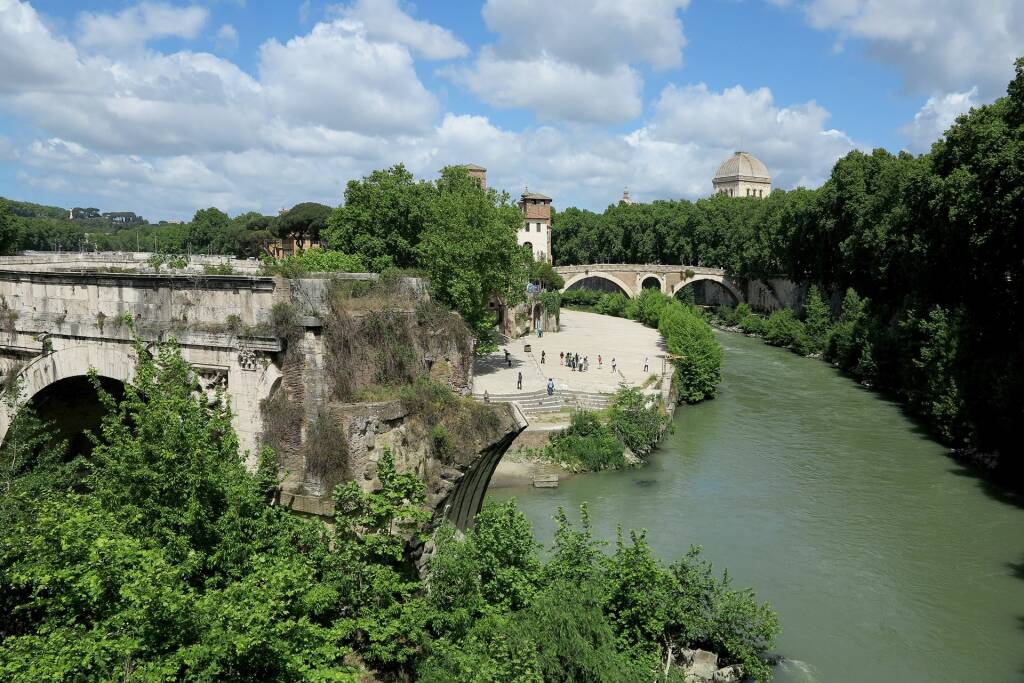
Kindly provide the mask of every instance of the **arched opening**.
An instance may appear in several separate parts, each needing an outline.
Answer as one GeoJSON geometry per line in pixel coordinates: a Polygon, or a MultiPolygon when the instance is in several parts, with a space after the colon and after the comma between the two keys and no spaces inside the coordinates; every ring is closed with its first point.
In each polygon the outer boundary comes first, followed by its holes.
{"type": "Polygon", "coordinates": [[[650,289],[661,290],[662,286],[661,281],[657,277],[653,276],[648,276],[644,278],[641,284],[642,289],[650,289]]]}
{"type": "Polygon", "coordinates": [[[521,245],[524,249],[528,250],[531,255],[533,254],[533,246],[531,242],[525,242],[521,245]]]}
{"type": "MultiPolygon", "coordinates": [[[[93,446],[86,433],[98,433],[106,410],[100,400],[96,390],[89,378],[84,376],[75,376],[52,383],[33,396],[29,403],[35,410],[40,419],[52,425],[55,441],[66,440],[68,444],[67,453],[69,457],[80,455],[88,456],[92,451],[93,446]]],[[[121,381],[100,376],[99,383],[103,390],[119,401],[124,397],[124,386],[121,381]]]]}
{"type": "Polygon", "coordinates": [[[733,292],[726,286],[714,280],[703,279],[693,281],[678,289],[674,295],[683,302],[700,306],[715,307],[721,305],[736,306],[740,302],[733,292]]]}
{"type": "Polygon", "coordinates": [[[627,296],[631,294],[624,288],[614,281],[605,277],[598,275],[591,275],[582,278],[574,282],[565,288],[565,291],[585,290],[609,293],[621,292],[627,296]]]}

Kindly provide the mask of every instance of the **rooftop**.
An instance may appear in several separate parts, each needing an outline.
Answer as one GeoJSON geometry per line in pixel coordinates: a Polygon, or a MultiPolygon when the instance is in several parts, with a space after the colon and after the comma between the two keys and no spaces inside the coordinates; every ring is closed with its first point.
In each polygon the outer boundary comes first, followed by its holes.
{"type": "Polygon", "coordinates": [[[720,180],[742,178],[760,180],[770,182],[771,177],[765,164],[748,152],[738,151],[720,165],[714,177],[715,180],[720,180]]]}

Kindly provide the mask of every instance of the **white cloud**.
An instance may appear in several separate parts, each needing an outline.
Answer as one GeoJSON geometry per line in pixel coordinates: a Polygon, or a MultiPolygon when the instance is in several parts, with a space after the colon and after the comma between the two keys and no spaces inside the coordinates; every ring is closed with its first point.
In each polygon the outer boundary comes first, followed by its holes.
{"type": "Polygon", "coordinates": [[[430,127],[438,112],[437,100],[418,80],[410,53],[403,47],[393,43],[379,43],[369,40],[361,24],[348,20],[316,24],[310,34],[293,38],[283,45],[274,40],[264,43],[260,51],[260,78],[269,105],[274,112],[302,124],[322,124],[333,129],[363,132],[399,133],[420,131],[430,127]]]}
{"type": "Polygon", "coordinates": [[[615,123],[636,118],[642,111],[642,79],[634,69],[622,64],[607,72],[599,73],[544,55],[532,59],[508,60],[497,58],[491,49],[485,47],[472,68],[451,69],[446,72],[457,82],[463,84],[491,105],[503,108],[531,109],[544,120],[566,120],[590,123],[615,123]]]}
{"type": "Polygon", "coordinates": [[[408,46],[418,54],[428,59],[443,60],[466,56],[469,52],[468,46],[456,38],[451,31],[432,23],[415,19],[401,9],[396,0],[357,0],[350,6],[338,6],[331,11],[362,23],[370,39],[396,42],[408,46]]]}
{"type": "MultiPolygon", "coordinates": [[[[813,101],[782,107],[775,106],[771,92],[767,87],[749,91],[738,85],[715,93],[702,83],[681,88],[674,85],[667,86],[655,104],[653,118],[648,132],[651,140],[682,144],[691,143],[713,152],[719,161],[741,147],[763,160],[772,172],[776,186],[816,186],[824,180],[836,160],[858,146],[846,134],[826,127],[829,113],[813,101]]],[[[702,177],[710,178],[717,164],[709,158],[701,170],[702,177]]]]}
{"type": "Polygon", "coordinates": [[[915,153],[927,152],[935,141],[941,137],[959,115],[968,111],[979,104],[977,100],[977,87],[965,92],[954,92],[934,95],[927,100],[920,110],[916,113],[912,122],[899,131],[909,140],[908,149],[915,153]]]}
{"type": "Polygon", "coordinates": [[[803,6],[809,21],[816,28],[837,31],[840,37],[864,40],[865,54],[900,69],[907,89],[913,92],[953,91],[978,86],[981,98],[988,99],[1001,95],[1013,72],[1013,64],[1024,44],[1024,4],[1017,0],[885,0],[810,0],[803,6]]]}
{"type": "Polygon", "coordinates": [[[678,12],[688,5],[688,0],[596,0],[565,0],[554,3],[544,0],[488,0],[482,12],[487,26],[499,36],[496,43],[483,47],[472,67],[450,69],[444,72],[493,106],[533,110],[543,120],[559,120],[586,123],[619,123],[635,119],[642,111],[643,81],[635,65],[646,63],[658,69],[682,66],[682,51],[686,42],[678,12]]]}
{"type": "Polygon", "coordinates": [[[679,67],[682,63],[682,50],[686,43],[678,11],[687,7],[690,0],[571,0],[487,0],[482,13],[488,28],[499,35],[496,51],[503,58],[529,58],[544,54],[552,58],[597,71],[612,70],[624,63],[646,62],[658,68],[679,67]]]}
{"type": "Polygon", "coordinates": [[[77,42],[84,47],[110,51],[116,51],[135,46],[141,46],[153,39],[173,36],[185,39],[194,39],[206,24],[208,12],[205,8],[197,6],[179,7],[157,2],[144,2],[127,8],[115,15],[99,13],[84,12],[79,15],[77,23],[79,28],[77,42]]]}
{"type": "Polygon", "coordinates": [[[217,42],[219,49],[227,51],[232,51],[237,48],[239,40],[239,35],[237,30],[232,24],[224,24],[217,30],[217,42]]]}
{"type": "MultiPolygon", "coordinates": [[[[711,91],[704,85],[665,88],[650,117],[623,134],[595,126],[554,123],[524,130],[505,129],[486,117],[441,112],[438,100],[417,78],[409,48],[394,38],[374,35],[363,23],[349,17],[318,23],[305,34],[286,41],[267,41],[260,50],[254,75],[228,60],[208,53],[135,50],[106,55],[80,49],[46,27],[28,4],[0,1],[0,110],[30,125],[38,133],[0,146],[0,154],[17,155],[17,183],[52,193],[54,203],[85,201],[90,205],[137,211],[152,219],[189,217],[196,207],[215,205],[232,213],[254,209],[271,213],[301,201],[340,202],[345,181],[401,161],[420,176],[432,177],[444,164],[474,162],[489,167],[489,184],[518,193],[524,185],[553,196],[560,209],[573,204],[599,209],[617,200],[626,184],[638,199],[708,196],[714,170],[744,136],[744,146],[766,161],[779,187],[815,183],[826,176],[835,158],[855,145],[843,133],[827,129],[828,113],[814,102],[778,106],[767,89],[711,91]]],[[[604,65],[567,54],[501,55],[497,44],[482,51],[474,68],[455,73],[501,106],[530,106],[551,121],[621,122],[642,116],[642,86],[635,61],[668,59],[634,50],[604,65]],[[471,80],[487,75],[491,84],[471,80]]]]}

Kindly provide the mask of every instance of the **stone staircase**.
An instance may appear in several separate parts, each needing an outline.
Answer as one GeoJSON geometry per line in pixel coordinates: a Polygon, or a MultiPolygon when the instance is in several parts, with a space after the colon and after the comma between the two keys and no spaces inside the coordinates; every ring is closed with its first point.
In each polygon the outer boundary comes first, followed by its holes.
{"type": "MultiPolygon", "coordinates": [[[[524,414],[528,417],[560,412],[566,409],[602,410],[611,402],[611,395],[599,393],[562,390],[556,390],[553,396],[548,396],[546,390],[530,392],[522,392],[510,394],[490,394],[489,398],[491,402],[500,403],[517,403],[524,414]]],[[[473,394],[476,400],[483,401],[483,393],[473,394]]]]}

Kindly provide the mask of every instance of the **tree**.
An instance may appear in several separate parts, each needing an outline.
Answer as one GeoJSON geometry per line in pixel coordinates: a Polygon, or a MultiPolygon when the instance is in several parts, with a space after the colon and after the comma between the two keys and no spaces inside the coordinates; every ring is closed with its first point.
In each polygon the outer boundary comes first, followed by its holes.
{"type": "Polygon", "coordinates": [[[516,235],[523,221],[518,207],[510,203],[508,193],[499,194],[493,189],[484,189],[461,168],[449,167],[442,170],[430,208],[430,214],[417,250],[421,267],[426,270],[437,298],[459,312],[469,327],[480,337],[488,333],[495,323],[489,304],[492,297],[501,297],[509,306],[524,300],[530,258],[517,244],[516,235]]]}
{"type": "Polygon", "coordinates": [[[401,163],[385,170],[377,170],[360,180],[350,180],[346,187],[344,204],[333,211],[328,218],[323,237],[325,247],[348,253],[361,255],[373,269],[378,271],[388,267],[411,268],[419,265],[418,245],[430,213],[430,201],[434,192],[429,182],[415,181],[412,174],[401,163]]]}
{"type": "Polygon", "coordinates": [[[0,197],[0,254],[11,254],[16,252],[20,247],[19,243],[20,229],[18,220],[11,210],[8,202],[0,197]]]}
{"type": "Polygon", "coordinates": [[[720,377],[723,352],[708,324],[697,314],[677,302],[670,302],[660,314],[659,331],[666,341],[667,348],[672,355],[680,402],[694,403],[715,396],[720,377]]]}
{"type": "Polygon", "coordinates": [[[544,261],[532,261],[530,267],[529,280],[540,285],[549,291],[558,291],[564,287],[564,279],[554,269],[551,264],[544,261]]]}
{"type": "Polygon", "coordinates": [[[804,305],[804,326],[811,351],[821,351],[825,346],[831,326],[831,313],[829,307],[822,298],[816,285],[810,285],[804,305]]]}
{"type": "Polygon", "coordinates": [[[271,226],[275,235],[280,238],[291,237],[301,241],[309,240],[316,241],[320,240],[322,231],[327,225],[328,219],[332,213],[331,207],[313,202],[303,202],[296,205],[273,220],[271,226]]]}
{"type": "Polygon", "coordinates": [[[222,239],[230,225],[230,219],[226,213],[214,207],[209,208],[197,210],[187,228],[186,239],[191,250],[196,252],[205,250],[215,244],[219,247],[210,251],[221,252],[222,239]]]}

